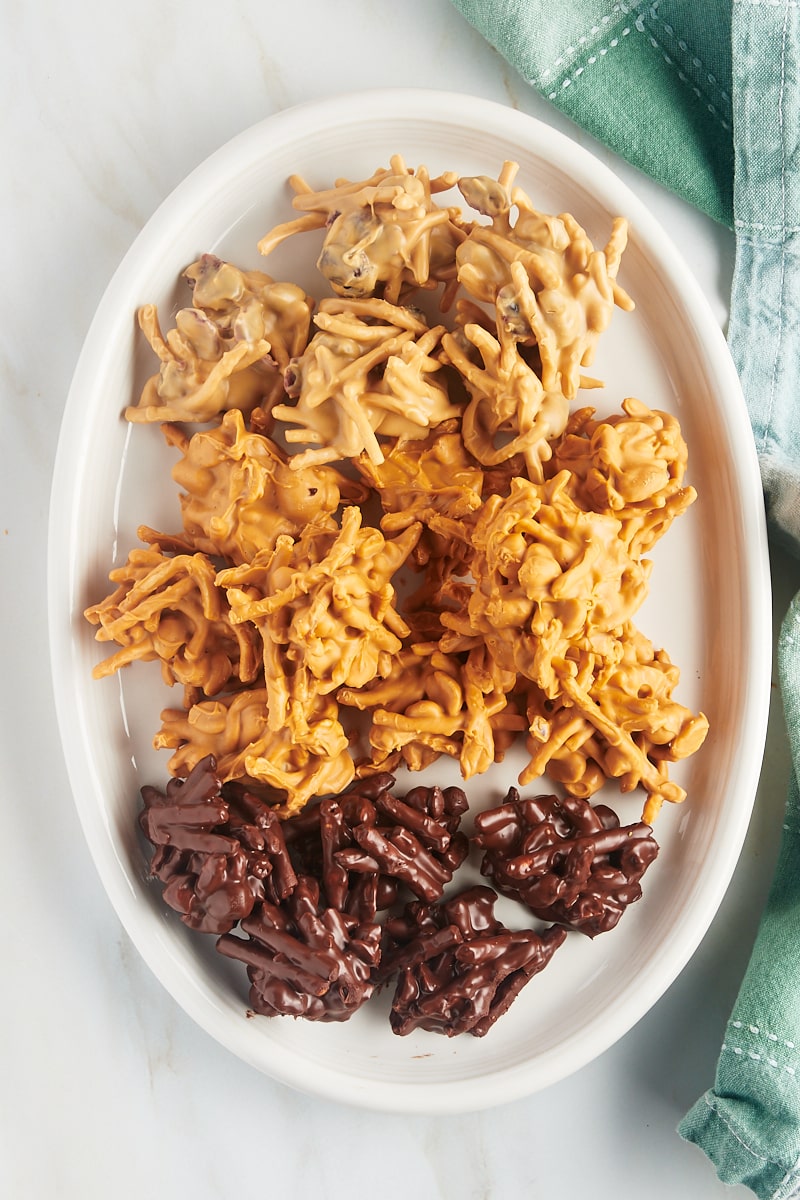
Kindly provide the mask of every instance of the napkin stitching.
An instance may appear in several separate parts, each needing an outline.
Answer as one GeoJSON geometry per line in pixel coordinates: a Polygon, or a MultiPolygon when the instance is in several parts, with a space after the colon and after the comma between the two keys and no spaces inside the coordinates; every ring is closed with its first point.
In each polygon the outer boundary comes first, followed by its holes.
{"type": "Polygon", "coordinates": [[[732,1028],[740,1030],[746,1029],[754,1035],[759,1035],[774,1043],[779,1043],[788,1048],[793,1050],[797,1048],[795,1042],[785,1039],[781,1039],[775,1034],[769,1031],[763,1030],[758,1026],[750,1024],[745,1027],[744,1021],[736,1020],[728,1022],[732,1028]]]}
{"type": "MultiPolygon", "coordinates": [[[[648,14],[651,21],[660,24],[667,35],[675,41],[680,51],[690,57],[693,64],[698,71],[702,71],[707,81],[718,94],[730,112],[731,98],[728,92],[721,86],[715,76],[708,69],[692,47],[683,39],[679,38],[673,27],[664,20],[658,13],[658,3],[653,3],[648,14]]],[[[643,19],[640,15],[636,22],[638,32],[644,32],[643,19]],[[642,26],[638,25],[641,20],[642,26]]]]}
{"type": "Polygon", "coordinates": [[[740,1046],[734,1046],[724,1042],[721,1047],[721,1051],[731,1051],[738,1057],[746,1056],[750,1060],[788,1074],[792,1076],[796,1076],[796,1068],[788,1065],[781,1065],[774,1058],[765,1057],[761,1054],[752,1050],[746,1050],[740,1046]]]}
{"type": "MultiPolygon", "coordinates": [[[[761,1154],[754,1150],[740,1135],[731,1122],[722,1112],[714,1102],[707,1091],[702,1098],[710,1110],[727,1129],[732,1138],[753,1158],[764,1164],[777,1167],[783,1169],[783,1164],[777,1160],[761,1154]]],[[[789,1200],[797,1194],[797,1185],[800,1181],[797,1177],[800,1166],[800,1159],[786,1171],[777,1188],[772,1195],[771,1200],[789,1200]],[[784,1190],[790,1183],[791,1191],[784,1190]]]]}
{"type": "MultiPolygon", "coordinates": [[[[660,52],[665,63],[676,71],[680,83],[688,86],[697,99],[706,101],[707,110],[727,132],[731,129],[731,124],[707,98],[699,86],[690,79],[680,65],[667,52],[644,24],[644,19],[641,15],[634,22],[635,30],[647,37],[652,47],[660,52]]],[[[674,30],[657,16],[656,8],[652,5],[649,15],[651,19],[659,21],[669,35],[674,37],[674,30]]],[[[687,43],[680,40],[677,44],[682,51],[688,54],[705,69],[700,58],[695,59],[687,43]]],[[[727,102],[730,98],[718,85],[714,76],[706,72],[707,77],[716,87],[717,92],[727,102]]]]}
{"type": "Polygon", "coordinates": [[[800,0],[733,0],[733,3],[746,4],[753,6],[759,6],[779,8],[781,7],[792,8],[796,8],[800,7],[800,0]]]}
{"type": "MultiPolygon", "coordinates": [[[[739,218],[734,218],[734,227],[738,229],[758,231],[773,232],[783,234],[792,233],[790,234],[800,233],[800,225],[795,225],[789,226],[778,223],[769,223],[749,222],[739,218]]],[[[749,244],[755,247],[762,244],[770,244],[767,239],[759,239],[758,241],[750,239],[749,244]]],[[[778,244],[777,241],[771,244],[778,244]]]]}
{"type": "MultiPolygon", "coordinates": [[[[602,25],[608,25],[614,15],[619,13],[629,15],[632,9],[620,0],[614,7],[610,13],[603,16],[594,21],[588,33],[583,35],[576,39],[576,45],[570,45],[561,51],[558,57],[540,73],[540,79],[541,85],[555,69],[564,65],[566,60],[569,56],[578,52],[578,47],[587,45],[592,37],[600,33],[602,25]]],[[[638,8],[647,0],[638,0],[632,8],[638,8]]]]}
{"type": "Polygon", "coordinates": [[[744,1141],[730,1121],[723,1113],[712,1099],[707,1091],[703,1098],[707,1106],[727,1129],[736,1142],[740,1144],[744,1150],[754,1158],[763,1163],[781,1167],[783,1165],[775,1160],[761,1154],[756,1151],[744,1141]]]}
{"type": "MultiPolygon", "coordinates": [[[[612,38],[607,47],[596,48],[595,53],[589,56],[584,64],[576,68],[572,74],[565,77],[561,82],[561,89],[564,90],[583,74],[588,65],[593,65],[608,54],[609,50],[618,46],[620,39],[629,36],[632,27],[627,26],[620,31],[619,37],[612,38]]],[[[556,99],[558,92],[554,90],[548,94],[548,99],[552,100],[556,99]]]]}
{"type": "MultiPolygon", "coordinates": [[[[606,57],[611,49],[617,48],[623,38],[629,37],[633,29],[647,37],[652,47],[660,53],[665,63],[675,71],[680,82],[691,90],[698,100],[705,101],[707,110],[726,131],[730,131],[731,124],[697,84],[692,81],[679,64],[647,29],[644,17],[640,11],[631,24],[624,27],[603,46],[592,46],[590,39],[600,33],[603,26],[608,26],[616,14],[633,15],[642,5],[631,6],[620,2],[608,13],[593,23],[587,34],[582,35],[562,50],[556,59],[539,73],[538,83],[534,77],[527,77],[527,83],[543,88],[547,80],[557,68],[562,67],[570,56],[578,53],[578,47],[589,47],[592,51],[585,60],[562,78],[558,87],[553,84],[546,97],[552,101],[558,100],[559,90],[564,91],[579,79],[589,66],[593,66],[606,57]]],[[[698,70],[702,70],[707,81],[726,106],[730,104],[730,98],[713,75],[684,40],[677,39],[673,27],[665,22],[657,13],[658,2],[648,5],[648,18],[659,23],[667,34],[674,39],[681,52],[689,57],[698,70]]]]}
{"type": "Polygon", "coordinates": [[[800,1168],[800,1159],[786,1172],[786,1174],[781,1181],[771,1200],[791,1200],[792,1197],[797,1196],[800,1189],[800,1181],[798,1178],[798,1171],[800,1168]],[[791,1191],[785,1191],[787,1184],[791,1184],[791,1191]]]}
{"type": "MultiPolygon", "coordinates": [[[[611,39],[608,46],[596,48],[583,64],[561,80],[560,87],[562,92],[572,85],[585,71],[588,66],[594,65],[605,57],[611,49],[618,46],[622,38],[629,36],[633,28],[647,36],[652,47],[660,52],[665,63],[675,70],[680,82],[689,87],[695,96],[701,100],[706,99],[706,106],[708,111],[727,132],[732,127],[715,105],[708,101],[699,87],[691,81],[682,69],[640,22],[644,19],[640,17],[635,20],[632,27],[628,25],[620,31],[619,35],[611,39]]],[[[558,88],[548,93],[548,99],[552,101],[558,98],[558,88]]],[[[541,77],[543,83],[545,74],[549,74],[553,68],[549,68],[541,77]]],[[[564,61],[561,57],[552,65],[555,66],[564,61]]],[[[574,47],[570,47],[564,53],[574,51],[574,47]]],[[[528,78],[527,82],[535,84],[533,79],[528,78]]],[[[723,97],[727,94],[718,89],[723,97]]]]}

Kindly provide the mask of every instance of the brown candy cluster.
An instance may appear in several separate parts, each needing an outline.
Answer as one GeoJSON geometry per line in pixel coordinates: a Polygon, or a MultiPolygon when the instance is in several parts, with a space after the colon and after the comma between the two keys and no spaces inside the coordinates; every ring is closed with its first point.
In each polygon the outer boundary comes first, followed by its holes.
{"type": "Polygon", "coordinates": [[[149,785],[142,788],[144,807],[140,815],[140,827],[156,848],[150,864],[150,875],[164,883],[164,897],[190,928],[209,933],[225,933],[250,914],[256,903],[266,898],[278,903],[287,897],[298,883],[288,855],[277,814],[253,795],[242,790],[234,798],[223,794],[212,755],[199,762],[185,780],[171,779],[164,794],[149,785]]]}
{"type": "Polygon", "coordinates": [[[571,928],[593,936],[615,926],[625,907],[641,896],[640,878],[658,851],[648,825],[621,826],[612,810],[583,801],[546,796],[522,800],[513,788],[502,805],[477,815],[474,844],[484,852],[483,871],[495,885],[470,887],[444,898],[445,890],[469,853],[469,840],[459,827],[469,802],[462,789],[417,786],[401,798],[393,794],[394,775],[379,773],[285,821],[244,782],[222,782],[212,754],[197,763],[185,780],[171,779],[164,793],[150,786],[142,788],[141,830],[155,847],[149,872],[164,884],[164,898],[191,929],[218,935],[217,951],[245,964],[250,982],[250,1004],[255,1013],[328,1021],[344,1021],[382,987],[396,980],[389,1022],[398,1036],[419,1028],[451,1036],[464,1032],[483,1037],[506,1010],[525,984],[547,965],[571,928]],[[549,925],[544,931],[507,929],[494,913],[498,891],[519,900],[549,925]]]}
{"type": "Polygon", "coordinates": [[[268,1016],[283,1015],[301,1016],[311,1020],[339,1021],[346,1019],[370,997],[374,989],[372,973],[380,958],[381,928],[376,922],[362,922],[332,907],[321,905],[319,887],[315,880],[302,875],[282,906],[265,902],[240,924],[248,939],[241,939],[228,932],[218,939],[217,948],[222,954],[246,963],[251,984],[250,1001],[255,1012],[268,1016]]]}
{"type": "Polygon", "coordinates": [[[451,1036],[464,1032],[483,1037],[507,1009],[525,984],[545,967],[567,935],[565,930],[554,925],[540,934],[532,930],[510,931],[494,916],[496,894],[491,888],[478,886],[465,890],[441,904],[412,903],[402,916],[387,922],[387,945],[383,969],[390,975],[399,974],[389,1021],[395,1034],[405,1035],[419,1028],[451,1036]]]}
{"type": "Polygon", "coordinates": [[[524,903],[536,916],[585,933],[592,937],[615,927],[626,907],[641,897],[640,879],[659,851],[650,827],[642,822],[622,827],[615,813],[605,805],[594,806],[574,796],[561,799],[552,795],[522,799],[516,789],[511,788],[503,805],[477,815],[475,843],[485,851],[482,872],[491,879],[499,891],[524,903]]]}
{"type": "Polygon", "coordinates": [[[402,800],[391,793],[395,777],[385,772],[365,780],[338,798],[328,798],[283,825],[283,832],[300,869],[319,878],[328,904],[368,920],[397,901],[401,883],[415,896],[428,902],[438,899],[469,851],[468,840],[459,830],[461,817],[469,805],[461,788],[415,787],[402,800]]]}

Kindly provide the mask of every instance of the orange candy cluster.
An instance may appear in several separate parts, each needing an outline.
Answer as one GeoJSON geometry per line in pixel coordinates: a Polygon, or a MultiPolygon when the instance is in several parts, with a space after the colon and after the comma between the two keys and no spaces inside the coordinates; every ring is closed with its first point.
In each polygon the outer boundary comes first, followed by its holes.
{"type": "Polygon", "coordinates": [[[547,773],[574,796],[587,798],[612,777],[623,790],[645,789],[644,820],[685,794],[668,776],[669,764],[697,750],[708,723],[673,699],[679,671],[632,623],[648,588],[650,548],[696,497],[683,481],[688,453],[677,420],[630,397],[606,420],[573,404],[579,389],[600,385],[585,372],[615,308],[633,307],[616,279],[627,236],[624,219],[615,220],[606,248],[597,251],[572,215],[543,215],[514,182],[518,167],[506,162],[497,178],[430,176],[395,157],[369,179],[316,192],[298,176],[292,180],[299,217],[265,234],[262,254],[299,232],[323,231],[318,266],[334,294],[316,304],[297,287],[206,255],[185,271],[193,299],[163,336],[154,306],[144,306],[138,319],[161,364],[125,417],[159,424],[180,455],[172,474],[181,491],[182,530],[139,529],[144,544],[110,574],[116,590],[85,612],[101,639],[119,648],[94,671],[99,678],[137,660],[160,662],[165,681],[183,685],[183,705],[164,711],[155,745],[172,750],[169,768],[179,778],[212,753],[223,779],[246,781],[283,817],[296,813],[313,797],[343,791],[353,778],[406,765],[418,771],[443,754],[458,760],[464,779],[485,771],[518,739],[530,752],[522,783],[547,773]],[[446,319],[430,324],[417,304],[436,290],[446,319]],[[438,198],[455,184],[476,218],[438,198]]]}

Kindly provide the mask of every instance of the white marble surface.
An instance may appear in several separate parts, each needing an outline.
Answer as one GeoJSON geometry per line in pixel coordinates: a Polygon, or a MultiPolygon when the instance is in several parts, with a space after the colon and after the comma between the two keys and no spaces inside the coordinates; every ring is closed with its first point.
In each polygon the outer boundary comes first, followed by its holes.
{"type": "MultiPolygon", "coordinates": [[[[596,146],[541,102],[445,1],[307,0],[303,5],[244,0],[227,6],[202,0],[121,2],[35,0],[26,6],[0,0],[1,215],[4,228],[2,354],[4,468],[0,485],[1,625],[6,699],[0,731],[4,849],[0,871],[3,981],[0,1000],[0,1194],[15,1200],[122,1200],[179,1193],[200,1200],[264,1193],[292,1197],[477,1198],[645,1195],[652,1200],[750,1195],[721,1186],[703,1155],[673,1132],[686,1107],[711,1083],[722,1032],[744,969],[776,855],[788,766],[778,701],[773,707],[764,773],[745,849],[720,913],[688,967],[646,1018],[593,1064],[543,1093],[487,1113],[433,1119],[360,1112],[290,1092],[231,1057],[191,1023],[142,964],[105,897],[86,849],[69,794],[50,692],[44,592],[48,492],[61,412],[75,362],[96,303],[126,248],[168,191],[208,153],[259,118],[303,100],[376,86],[429,86],[481,95],[548,119],[600,153],[642,195],[685,252],[722,323],[732,266],[733,238],[596,146]]],[[[798,584],[799,565],[774,556],[775,610],[780,617],[798,584]]]]}

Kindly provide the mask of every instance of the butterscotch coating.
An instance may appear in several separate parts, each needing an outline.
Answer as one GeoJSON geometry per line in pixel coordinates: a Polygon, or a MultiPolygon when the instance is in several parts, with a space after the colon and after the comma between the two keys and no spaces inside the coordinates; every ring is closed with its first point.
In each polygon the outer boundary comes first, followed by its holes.
{"type": "Polygon", "coordinates": [[[452,333],[443,335],[442,345],[449,362],[461,373],[471,398],[463,413],[462,434],[465,446],[477,461],[486,466],[496,466],[519,454],[523,457],[529,478],[538,482],[543,478],[542,463],[551,457],[551,442],[565,430],[569,413],[569,401],[559,389],[546,390],[537,373],[523,357],[516,342],[508,338],[496,337],[480,323],[470,322],[464,326],[464,341],[480,355],[480,366],[452,333]]]}
{"type": "Polygon", "coordinates": [[[295,284],[273,280],[269,275],[257,270],[242,270],[207,253],[183,273],[192,286],[194,305],[209,316],[224,342],[268,340],[270,347],[270,356],[280,369],[284,369],[292,358],[301,353],[308,340],[312,307],[312,300],[295,284]]]}
{"type": "Polygon", "coordinates": [[[676,516],[681,515],[696,499],[695,488],[683,484],[689,453],[677,419],[670,414],[652,410],[637,398],[626,398],[622,404],[623,412],[597,420],[591,407],[574,413],[564,436],[555,442],[548,472],[570,471],[569,491],[584,510],[615,515],[622,525],[622,536],[633,554],[640,557],[665,533],[676,516]]]}
{"type": "Polygon", "coordinates": [[[210,754],[214,757],[221,781],[240,778],[246,775],[245,759],[249,753],[259,751],[267,744],[267,694],[264,688],[254,687],[243,691],[226,693],[212,700],[200,700],[188,709],[168,708],[161,712],[161,727],[154,739],[155,748],[175,751],[167,765],[171,775],[184,779],[200,761],[210,754]]]}
{"type": "Polygon", "coordinates": [[[401,440],[388,449],[381,464],[375,463],[364,453],[355,461],[359,472],[378,493],[384,513],[380,527],[389,534],[405,528],[415,520],[429,526],[438,516],[453,521],[462,521],[481,507],[484,476],[482,468],[466,450],[457,422],[452,420],[443,423],[421,440],[401,440]]]}
{"type": "Polygon", "coordinates": [[[501,761],[514,735],[526,727],[526,720],[511,703],[509,694],[517,681],[515,673],[503,671],[481,645],[461,656],[443,654],[436,643],[417,643],[397,654],[387,675],[362,689],[342,688],[338,694],[339,703],[371,712],[372,724],[369,737],[374,765],[392,764],[397,753],[410,770],[422,770],[442,754],[457,758],[464,779],[486,771],[492,763],[501,761]]]}
{"type": "Polygon", "coordinates": [[[453,172],[431,179],[424,165],[412,171],[400,155],[392,156],[389,167],[376,170],[370,178],[356,183],[341,179],[330,189],[315,191],[297,174],[288,180],[294,191],[293,207],[305,215],[272,228],[259,242],[259,251],[266,256],[285,239],[299,232],[325,228],[326,232],[317,267],[338,296],[361,298],[380,294],[394,304],[407,286],[426,288],[455,276],[455,250],[463,236],[457,208],[439,208],[432,196],[453,187],[457,178],[453,172]]]}
{"type": "Polygon", "coordinates": [[[579,510],[568,490],[573,477],[564,469],[541,486],[520,478],[512,479],[509,497],[489,496],[474,527],[471,567],[476,582],[461,610],[442,609],[440,621],[450,632],[439,639],[442,652],[458,652],[482,638],[492,659],[528,683],[530,698],[528,709],[530,763],[519,778],[524,784],[546,772],[575,796],[589,797],[609,778],[618,778],[623,791],[641,785],[647,794],[644,819],[651,820],[664,801],[679,802],[686,792],[668,778],[667,763],[692,754],[704,739],[709,724],[703,714],[694,714],[671,699],[679,677],[664,651],[657,652],[631,622],[646,593],[651,564],[632,555],[626,526],[614,514],[579,510]]]}
{"type": "Polygon", "coordinates": [[[374,464],[365,453],[354,461],[359,473],[378,494],[383,511],[380,528],[388,534],[404,529],[416,521],[422,524],[422,532],[411,556],[414,565],[426,575],[418,591],[406,598],[406,614],[429,612],[444,579],[467,573],[472,550],[471,529],[482,502],[483,470],[466,451],[456,421],[446,421],[420,441],[401,440],[388,450],[382,464],[374,464]]]}
{"type": "MultiPolygon", "coordinates": [[[[548,695],[557,695],[560,687],[558,664],[577,641],[604,640],[637,610],[646,593],[650,565],[631,558],[620,536],[620,523],[613,517],[580,511],[567,493],[568,472],[563,472],[540,486],[522,478],[513,479],[509,497],[489,496],[483,507],[473,533],[472,569],[476,581],[465,613],[443,612],[442,623],[457,634],[484,637],[490,652],[505,669],[514,671],[539,684],[548,695]]],[[[446,638],[442,649],[450,648],[446,638]]]]}
{"type": "Polygon", "coordinates": [[[254,688],[194,704],[188,711],[169,709],[163,711],[161,728],[154,739],[154,747],[174,750],[167,769],[175,776],[184,777],[208,754],[214,755],[222,781],[249,779],[273,789],[276,795],[275,812],[286,818],[301,810],[311,797],[342,791],[354,778],[354,765],[348,750],[348,739],[338,719],[337,705],[331,697],[316,695],[302,706],[302,722],[276,729],[269,727],[266,688],[254,688]]]}
{"type": "Polygon", "coordinates": [[[376,464],[384,460],[379,438],[422,438],[439,423],[460,414],[459,406],[451,403],[437,352],[444,326],[429,327],[423,318],[409,309],[379,300],[324,300],[313,320],[317,329],[303,354],[292,361],[285,374],[286,391],[294,403],[274,406],[275,417],[292,425],[285,434],[288,443],[305,442],[314,447],[293,457],[292,466],[301,468],[365,454],[376,464]]]}
{"type": "Polygon", "coordinates": [[[596,250],[582,227],[569,213],[554,217],[538,211],[522,188],[512,186],[518,164],[506,163],[497,182],[483,177],[459,180],[459,186],[468,202],[489,218],[488,224],[474,224],[457,251],[458,279],[473,299],[495,305],[499,324],[512,339],[538,346],[541,362],[541,381],[546,392],[560,391],[572,400],[581,384],[582,368],[591,364],[600,334],[607,328],[615,305],[631,310],[633,303],[616,281],[620,259],[627,241],[627,222],[619,217],[613,224],[610,239],[604,250],[596,250]]]}
{"type": "Polygon", "coordinates": [[[293,469],[286,454],[270,438],[247,429],[240,410],[232,410],[224,415],[219,425],[187,436],[180,427],[168,424],[163,427],[167,440],[181,451],[182,458],[173,466],[172,477],[182,489],[180,497],[185,543],[195,549],[220,556],[235,564],[247,563],[262,549],[272,549],[281,534],[297,537],[308,524],[314,524],[335,513],[343,496],[358,502],[366,498],[366,489],[347,480],[332,467],[322,466],[293,469]]]}
{"type": "Polygon", "coordinates": [[[630,623],[624,627],[614,647],[604,656],[586,657],[582,671],[562,678],[562,695],[555,702],[534,686],[528,693],[530,763],[519,777],[524,785],[546,773],[570,794],[584,799],[594,794],[607,779],[616,779],[622,792],[629,792],[641,785],[646,794],[642,820],[651,823],[664,801],[676,803],[685,799],[685,790],[668,778],[668,764],[694,755],[708,733],[708,721],[703,713],[695,714],[672,697],[681,675],[664,650],[656,650],[651,642],[630,623]]]}
{"type": "Polygon", "coordinates": [[[390,580],[408,556],[419,535],[420,525],[412,525],[391,542],[378,530],[363,526],[361,510],[351,507],[344,510],[341,525],[308,526],[297,541],[282,535],[272,551],[260,552],[250,564],[220,572],[216,582],[227,591],[233,622],[251,622],[260,630],[264,643],[265,676],[269,693],[269,723],[276,731],[295,718],[290,699],[292,687],[304,689],[309,695],[331,693],[341,686],[362,687],[376,676],[386,674],[409,629],[395,608],[395,590],[390,580]]]}
{"type": "MultiPolygon", "coordinates": [[[[629,397],[619,414],[599,420],[589,407],[568,414],[577,390],[597,384],[585,372],[615,307],[632,307],[616,279],[627,236],[625,220],[616,221],[606,248],[597,251],[573,216],[541,214],[515,183],[517,164],[506,162],[497,179],[481,176],[457,180],[463,199],[481,219],[473,223],[434,199],[457,179],[409,170],[397,155],[387,170],[319,192],[294,177],[296,220],[269,232],[259,248],[265,253],[297,231],[316,229],[324,239],[319,267],[337,295],[322,302],[311,325],[312,303],[302,290],[205,254],[185,272],[193,297],[164,336],[154,306],[142,308],[139,321],[162,362],[128,419],[158,421],[181,456],[172,473],[181,490],[182,532],[139,531],[159,558],[147,583],[130,567],[116,594],[86,613],[119,648],[100,674],[138,657],[160,659],[165,680],[184,684],[183,708],[166,711],[156,744],[173,751],[169,769],[180,779],[205,755],[215,754],[227,781],[259,788],[284,818],[320,795],[340,793],[351,781],[403,765],[418,771],[444,753],[456,759],[466,779],[489,768],[521,734],[531,756],[522,781],[549,774],[573,797],[589,797],[609,779],[646,792],[645,814],[685,794],[669,777],[669,765],[699,748],[709,723],[673,700],[678,670],[635,629],[632,619],[647,591],[650,564],[642,557],[695,497],[685,483],[686,449],[677,420],[629,397]],[[411,302],[414,289],[443,286],[442,313],[462,290],[452,320],[432,328],[411,302]],[[404,563],[417,570],[419,586],[409,591],[393,577],[404,563]],[[355,742],[366,724],[353,709],[368,714],[369,746],[357,764],[355,742]],[[296,453],[285,453],[271,437],[276,419],[289,427],[278,434],[296,453]],[[190,436],[180,422],[215,423],[190,436]]],[[[347,855],[371,857],[364,846],[346,846],[347,855]]]]}
{"type": "Polygon", "coordinates": [[[212,696],[235,680],[245,685],[255,680],[261,667],[259,639],[254,628],[231,623],[229,607],[224,595],[215,585],[216,568],[204,553],[166,557],[157,544],[145,549],[133,549],[124,564],[108,573],[110,581],[118,587],[102,601],[84,610],[87,621],[97,626],[96,641],[117,643],[121,649],[93,668],[94,678],[104,678],[134,661],[159,661],[166,684],[180,683],[212,696]]]}
{"type": "Polygon", "coordinates": [[[283,392],[282,372],[291,357],[301,352],[308,336],[311,302],[294,284],[277,283],[261,272],[247,272],[207,254],[185,272],[193,290],[194,305],[177,311],[174,328],[163,335],[155,305],[143,305],[138,312],[139,325],[161,363],[159,372],[148,380],[137,405],[127,406],[125,416],[131,422],[208,421],[235,407],[248,414],[258,405],[269,409],[283,392]]]}

